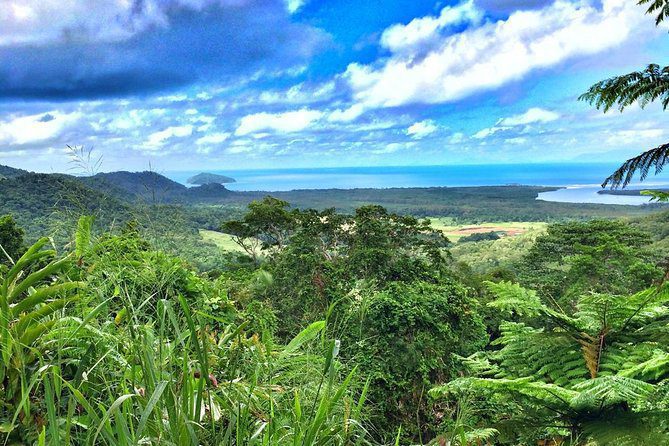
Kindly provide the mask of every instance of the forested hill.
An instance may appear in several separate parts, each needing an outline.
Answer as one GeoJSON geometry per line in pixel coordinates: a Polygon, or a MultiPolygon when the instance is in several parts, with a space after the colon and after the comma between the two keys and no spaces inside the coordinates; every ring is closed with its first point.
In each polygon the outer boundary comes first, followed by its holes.
{"type": "Polygon", "coordinates": [[[188,188],[181,184],[173,181],[162,175],[149,171],[139,172],[117,171],[119,172],[99,173],[93,176],[77,178],[82,182],[91,188],[113,194],[118,198],[131,201],[139,199],[150,200],[155,202],[174,201],[178,200],[185,196],[188,188]]]}
{"type": "Polygon", "coordinates": [[[28,173],[27,171],[20,169],[13,168],[8,166],[0,165],[0,179],[6,178],[10,178],[18,176],[23,174],[28,173]]]}
{"type": "Polygon", "coordinates": [[[128,220],[132,208],[111,195],[91,189],[75,178],[67,175],[31,173],[24,173],[17,176],[0,180],[0,215],[12,214],[25,228],[29,234],[37,236],[49,232],[46,228],[54,229],[60,225],[71,227],[72,221],[76,221],[79,215],[86,214],[96,215],[100,223],[108,227],[114,220],[128,220]]]}

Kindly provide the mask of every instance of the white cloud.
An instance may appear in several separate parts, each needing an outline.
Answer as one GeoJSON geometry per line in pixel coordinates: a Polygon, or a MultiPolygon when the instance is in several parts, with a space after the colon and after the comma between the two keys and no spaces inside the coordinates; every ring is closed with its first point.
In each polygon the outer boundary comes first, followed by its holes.
{"type": "Polygon", "coordinates": [[[156,108],[152,109],[135,109],[119,115],[110,120],[103,120],[98,124],[104,124],[107,129],[111,131],[120,131],[124,132],[130,130],[138,129],[151,124],[156,119],[166,115],[168,111],[163,108],[156,108]]]}
{"type": "Polygon", "coordinates": [[[615,145],[626,144],[631,144],[656,140],[664,136],[665,132],[664,129],[642,129],[620,130],[615,132],[607,138],[607,144],[615,145]]]}
{"type": "Polygon", "coordinates": [[[346,109],[337,109],[331,112],[328,117],[328,121],[333,122],[343,122],[347,123],[355,120],[363,114],[365,110],[361,104],[355,104],[350,107],[346,109]]]}
{"type": "Polygon", "coordinates": [[[221,133],[215,133],[209,134],[200,138],[196,140],[196,144],[201,145],[206,145],[219,144],[227,140],[231,135],[230,133],[225,132],[221,133]]]}
{"type": "Polygon", "coordinates": [[[413,147],[416,143],[388,143],[385,147],[371,151],[371,153],[376,154],[388,154],[393,153],[413,147]]]}
{"type": "Polygon", "coordinates": [[[460,132],[456,132],[449,137],[448,142],[452,144],[457,144],[461,143],[466,139],[466,135],[464,133],[460,132]]]}
{"type": "Polygon", "coordinates": [[[319,85],[309,86],[302,83],[295,85],[284,91],[268,90],[262,92],[259,96],[259,100],[264,103],[272,104],[277,103],[306,104],[326,100],[331,97],[335,90],[335,81],[330,81],[319,85]]]}
{"type": "Polygon", "coordinates": [[[522,145],[528,142],[527,138],[521,137],[515,137],[513,138],[509,138],[505,139],[506,144],[522,145]]]}
{"type": "Polygon", "coordinates": [[[439,127],[431,120],[425,120],[423,121],[417,122],[412,125],[406,130],[406,134],[410,136],[415,139],[421,139],[437,131],[439,127]]]}
{"type": "Polygon", "coordinates": [[[244,116],[234,134],[240,136],[269,130],[281,133],[286,133],[299,131],[303,130],[322,117],[323,113],[319,111],[306,109],[273,114],[263,112],[244,116]]]}
{"type": "Polygon", "coordinates": [[[56,139],[80,120],[82,116],[80,112],[64,113],[56,111],[51,112],[24,116],[14,116],[4,121],[0,120],[0,143],[11,145],[20,145],[45,142],[56,139]]]}
{"type": "Polygon", "coordinates": [[[501,131],[505,131],[510,129],[510,127],[493,127],[489,128],[485,128],[479,131],[472,136],[474,138],[479,139],[483,139],[496,133],[501,131]]]}
{"type": "MultiPolygon", "coordinates": [[[[513,12],[507,19],[495,23],[489,22],[453,35],[439,36],[437,30],[425,34],[421,39],[435,39],[438,43],[427,54],[399,51],[395,52],[380,65],[350,64],[344,74],[356,101],[368,108],[391,107],[414,103],[442,103],[456,101],[478,92],[499,87],[509,82],[521,79],[534,70],[552,66],[574,57],[596,54],[614,47],[626,41],[638,24],[648,21],[643,15],[643,9],[628,0],[602,0],[601,7],[583,1],[574,3],[564,0],[558,0],[551,5],[539,10],[513,12]]],[[[393,47],[404,48],[409,44],[398,38],[393,47]]]]}
{"type": "Polygon", "coordinates": [[[474,134],[472,138],[483,139],[493,135],[499,132],[504,132],[515,129],[517,127],[526,126],[519,133],[528,133],[532,131],[530,124],[545,124],[559,119],[561,115],[555,112],[535,107],[527,110],[526,112],[508,117],[499,119],[495,126],[483,129],[474,134]]]}
{"type": "Polygon", "coordinates": [[[169,127],[161,131],[155,132],[149,135],[147,140],[143,147],[150,149],[154,149],[163,146],[170,138],[181,138],[189,136],[192,134],[193,128],[190,124],[183,126],[175,126],[169,127]]]}
{"type": "Polygon", "coordinates": [[[473,0],[468,0],[456,6],[445,6],[438,17],[429,16],[415,19],[406,25],[396,24],[386,29],[381,36],[381,45],[395,53],[405,53],[422,49],[422,47],[431,44],[440,37],[440,32],[454,25],[465,23],[478,23],[483,17],[483,11],[476,7],[473,0]]]}
{"type": "Polygon", "coordinates": [[[557,120],[561,117],[558,113],[540,108],[530,108],[524,113],[505,118],[500,119],[497,124],[503,126],[514,126],[531,124],[536,123],[545,123],[557,120]]]}
{"type": "Polygon", "coordinates": [[[286,8],[288,12],[292,14],[298,11],[307,1],[305,0],[285,0],[286,8]]]}

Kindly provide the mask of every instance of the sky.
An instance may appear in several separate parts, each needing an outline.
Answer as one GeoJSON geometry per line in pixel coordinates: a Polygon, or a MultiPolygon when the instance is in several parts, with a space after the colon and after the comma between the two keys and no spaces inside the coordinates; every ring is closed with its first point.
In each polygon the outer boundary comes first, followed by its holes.
{"type": "Polygon", "coordinates": [[[662,64],[669,48],[667,29],[655,29],[654,19],[632,0],[470,0],[459,1],[387,0],[0,0],[0,164],[40,171],[66,171],[72,166],[68,145],[92,149],[95,157],[102,157],[101,170],[228,170],[263,168],[571,162],[619,162],[668,140],[661,108],[657,105],[604,114],[577,99],[595,81],[645,67],[650,62],[662,64]]]}

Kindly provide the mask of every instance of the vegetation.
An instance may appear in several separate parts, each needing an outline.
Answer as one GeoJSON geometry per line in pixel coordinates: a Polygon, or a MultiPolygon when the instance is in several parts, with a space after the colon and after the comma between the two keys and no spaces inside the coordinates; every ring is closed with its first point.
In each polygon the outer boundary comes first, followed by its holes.
{"type": "Polygon", "coordinates": [[[98,174],[81,177],[8,171],[0,185],[0,357],[0,435],[6,444],[388,445],[666,444],[666,410],[669,405],[668,292],[665,282],[669,213],[660,205],[636,207],[537,202],[535,194],[547,188],[519,187],[453,188],[281,192],[272,196],[228,191],[216,184],[189,189],[152,172],[98,174]]]}
{"type": "Polygon", "coordinates": [[[329,445],[440,444],[534,444],[538,441],[575,444],[642,444],[639,438],[663,444],[667,428],[663,416],[669,402],[666,339],[667,295],[663,266],[667,212],[625,220],[572,221],[549,225],[534,223],[484,223],[483,230],[461,225],[454,218],[422,219],[393,212],[377,205],[364,205],[347,214],[331,209],[299,209],[271,196],[251,203],[245,212],[231,206],[152,204],[100,195],[77,197],[68,187],[88,188],[67,176],[25,175],[0,182],[42,188],[48,193],[30,200],[23,216],[41,215],[24,233],[18,218],[0,218],[0,242],[6,254],[0,264],[1,343],[2,349],[0,427],[6,444],[263,444],[329,445]],[[62,194],[61,209],[47,206],[46,197],[62,194]],[[41,228],[54,238],[34,238],[41,228]],[[491,240],[467,240],[473,229],[478,237],[491,240]],[[444,232],[461,240],[453,245],[444,232]],[[97,218],[75,216],[94,212],[97,218]]]}
{"type": "Polygon", "coordinates": [[[187,183],[190,184],[200,185],[211,184],[219,184],[232,183],[236,182],[234,178],[222,175],[209,173],[201,173],[187,179],[187,183]]]}
{"type": "Polygon", "coordinates": [[[666,394],[665,381],[669,373],[666,344],[669,294],[665,285],[648,289],[634,295],[590,294],[579,296],[573,314],[544,303],[535,292],[507,282],[487,284],[498,298],[487,304],[511,318],[500,325],[501,335],[492,343],[500,349],[475,354],[465,360],[471,376],[456,379],[431,391],[434,396],[447,398],[452,395],[469,395],[473,404],[488,416],[501,442],[513,444],[527,444],[541,440],[555,444],[666,444],[669,439],[669,426],[666,422],[665,403],[666,394]]]}

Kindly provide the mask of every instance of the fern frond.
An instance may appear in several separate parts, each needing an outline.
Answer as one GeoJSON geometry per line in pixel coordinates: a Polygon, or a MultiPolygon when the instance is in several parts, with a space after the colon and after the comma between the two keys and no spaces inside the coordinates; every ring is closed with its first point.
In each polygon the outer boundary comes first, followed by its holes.
{"type": "Polygon", "coordinates": [[[606,112],[615,106],[621,111],[636,102],[642,108],[651,102],[660,99],[665,110],[669,105],[669,67],[661,67],[656,64],[651,64],[641,71],[637,71],[603,80],[591,86],[587,92],[578,98],[606,112]]]}
{"type": "Polygon", "coordinates": [[[648,5],[646,12],[648,14],[656,14],[656,25],[658,25],[664,21],[669,15],[669,2],[666,0],[639,0],[638,3],[640,5],[648,5]]]}
{"type": "Polygon", "coordinates": [[[612,412],[605,416],[583,422],[583,431],[596,445],[607,446],[652,446],[669,444],[669,435],[666,428],[661,425],[666,419],[668,413],[659,413],[612,412]]]}
{"type": "Polygon", "coordinates": [[[497,296],[497,299],[489,303],[488,306],[504,312],[508,314],[517,314],[521,316],[535,317],[544,309],[544,307],[535,291],[524,288],[516,283],[502,281],[498,283],[492,282],[484,282],[488,289],[497,296]]]}
{"type": "Polygon", "coordinates": [[[652,384],[639,380],[621,376],[606,376],[588,380],[574,386],[574,390],[580,391],[579,397],[574,398],[572,402],[572,406],[577,409],[610,406],[621,403],[629,403],[630,405],[647,397],[655,389],[652,384]]]}
{"type": "Polygon", "coordinates": [[[664,167],[669,161],[669,143],[665,143],[655,148],[649,150],[636,157],[630,159],[626,161],[612,174],[602,183],[602,188],[610,187],[613,189],[621,187],[626,187],[633,179],[638,172],[641,181],[645,180],[653,168],[655,175],[661,173],[664,167]]]}

